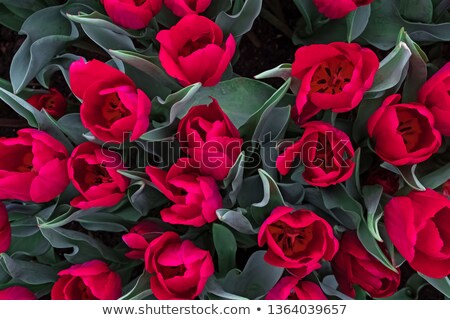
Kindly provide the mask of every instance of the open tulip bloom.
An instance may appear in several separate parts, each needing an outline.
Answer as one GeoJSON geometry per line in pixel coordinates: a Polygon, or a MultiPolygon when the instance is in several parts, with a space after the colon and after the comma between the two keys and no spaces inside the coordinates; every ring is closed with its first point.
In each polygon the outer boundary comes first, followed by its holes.
{"type": "Polygon", "coordinates": [[[43,1],[25,7],[17,1],[0,1],[0,52],[0,265],[0,300],[135,300],[257,299],[262,300],[407,299],[450,298],[450,120],[449,6],[446,1],[341,0],[91,0],[43,1]]]}

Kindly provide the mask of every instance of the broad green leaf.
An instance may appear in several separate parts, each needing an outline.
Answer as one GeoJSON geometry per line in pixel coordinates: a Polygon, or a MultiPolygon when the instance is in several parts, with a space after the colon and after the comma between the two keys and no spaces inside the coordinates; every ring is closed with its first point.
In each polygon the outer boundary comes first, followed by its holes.
{"type": "Polygon", "coordinates": [[[364,99],[358,108],[357,112],[357,116],[354,122],[352,131],[353,135],[353,139],[360,144],[364,140],[368,138],[367,124],[369,119],[372,115],[382,104],[384,99],[382,97],[375,99],[364,99]]]}
{"type": "Polygon", "coordinates": [[[233,0],[212,0],[210,5],[209,6],[203,14],[211,19],[215,18],[219,13],[223,12],[227,12],[232,6],[232,4],[233,0]]]}
{"type": "Polygon", "coordinates": [[[44,109],[40,111],[35,108],[27,102],[21,98],[6,90],[0,87],[0,99],[10,106],[13,110],[26,119],[31,127],[37,128],[48,133],[61,142],[67,149],[69,153],[74,149],[72,144],[59,128],[56,122],[44,109]]]}
{"type": "Polygon", "coordinates": [[[233,294],[225,291],[223,287],[218,281],[214,275],[209,278],[201,295],[200,296],[204,298],[205,296],[209,296],[212,300],[248,300],[248,298],[233,294]]]}
{"type": "Polygon", "coordinates": [[[258,170],[258,171],[263,187],[263,198],[260,202],[252,204],[249,209],[249,213],[256,223],[257,225],[261,225],[264,221],[270,214],[272,210],[279,206],[285,206],[285,203],[281,193],[276,183],[273,179],[268,173],[261,169],[258,170]]]}
{"type": "Polygon", "coordinates": [[[72,113],[62,116],[57,122],[58,126],[64,134],[66,134],[69,139],[76,145],[80,144],[87,141],[83,135],[89,131],[84,127],[81,121],[79,113],[72,113]]]}
{"type": "Polygon", "coordinates": [[[40,84],[46,88],[50,88],[50,82],[52,77],[55,72],[60,71],[65,79],[68,86],[69,86],[69,70],[70,66],[73,62],[78,61],[82,57],[69,53],[64,54],[54,58],[43,68],[39,72],[36,76],[36,78],[40,84]]]}
{"type": "MultiPolygon", "coordinates": [[[[256,113],[254,113],[240,129],[241,134],[250,136],[250,133],[252,133],[252,141],[261,141],[264,135],[270,131],[266,123],[267,118],[271,115],[272,111],[275,107],[283,98],[287,92],[289,88],[291,81],[289,77],[285,82],[263,105],[256,113]]],[[[287,121],[283,121],[285,122],[281,125],[285,128],[287,121]]],[[[272,131],[278,131],[278,133],[283,130],[274,130],[272,131]]]]}
{"type": "Polygon", "coordinates": [[[156,84],[163,85],[169,88],[173,91],[177,91],[181,89],[181,87],[173,78],[169,77],[165,71],[161,67],[158,57],[152,56],[147,56],[134,52],[130,51],[118,50],[108,50],[112,57],[115,57],[133,66],[143,72],[149,76],[155,81],[157,81],[156,84]]]}
{"type": "Polygon", "coordinates": [[[86,215],[90,215],[100,210],[100,208],[92,208],[85,210],[78,210],[74,212],[73,208],[69,207],[67,211],[59,215],[55,218],[49,221],[43,221],[41,218],[38,226],[41,230],[44,229],[52,229],[56,228],[61,227],[86,215]]]}
{"type": "Polygon", "coordinates": [[[155,188],[148,186],[145,182],[141,181],[137,181],[129,187],[128,192],[127,190],[129,200],[133,207],[143,216],[147,216],[153,210],[167,203],[168,199],[164,196],[155,188]]]}
{"type": "Polygon", "coordinates": [[[284,63],[272,69],[263,72],[253,77],[258,80],[260,79],[275,78],[280,78],[284,80],[286,80],[291,77],[292,71],[292,64],[286,63],[284,63]]]}
{"type": "Polygon", "coordinates": [[[436,289],[446,296],[446,297],[450,299],[450,278],[446,277],[439,279],[429,277],[420,273],[418,274],[423,278],[431,285],[436,289]]]}
{"type": "MultiPolygon", "coordinates": [[[[13,236],[11,244],[8,251],[13,257],[17,256],[26,255],[32,257],[40,256],[46,253],[51,247],[47,240],[38,232],[39,230],[36,226],[36,221],[34,218],[35,228],[38,231],[31,235],[27,235],[22,237],[13,236]]],[[[18,233],[14,231],[14,227],[13,228],[13,232],[18,233]]]]}
{"type": "Polygon", "coordinates": [[[291,111],[290,105],[285,107],[267,108],[262,114],[260,120],[253,133],[252,141],[260,143],[260,155],[262,163],[262,168],[274,178],[276,179],[278,175],[278,171],[276,169],[276,160],[279,152],[277,148],[278,143],[283,139],[290,119],[291,111]]]}
{"type": "Polygon", "coordinates": [[[266,106],[270,105],[269,99],[277,100],[279,96],[274,96],[276,90],[270,86],[262,82],[246,78],[234,78],[234,79],[222,82],[213,87],[205,87],[201,88],[189,104],[191,106],[206,104],[211,102],[210,96],[217,99],[221,107],[233,123],[238,129],[249,121],[250,118],[254,117],[266,106]]]}
{"type": "MultiPolygon", "coordinates": [[[[135,38],[140,38],[148,36],[146,29],[142,30],[126,30],[113,23],[109,17],[95,11],[89,13],[77,11],[76,14],[66,13],[67,17],[72,21],[78,23],[82,25],[90,25],[95,27],[107,29],[112,31],[116,33],[135,38]]],[[[68,12],[72,11],[69,6],[68,12]]]]}
{"type": "Polygon", "coordinates": [[[237,159],[235,163],[229,172],[227,176],[221,183],[220,187],[226,190],[227,192],[223,200],[224,207],[229,208],[233,207],[236,202],[238,193],[240,192],[242,185],[245,166],[245,154],[246,153],[242,152],[237,159]]]}
{"type": "Polygon", "coordinates": [[[433,13],[433,4],[432,0],[400,0],[399,11],[402,17],[403,17],[407,20],[415,22],[428,23],[432,23],[433,13]]]}
{"type": "Polygon", "coordinates": [[[446,163],[448,164],[442,166],[438,169],[420,178],[421,182],[422,185],[427,188],[434,189],[435,189],[446,182],[446,181],[450,179],[450,163],[446,163]]]}
{"type": "Polygon", "coordinates": [[[334,275],[328,275],[323,278],[319,283],[320,286],[323,292],[328,296],[334,296],[341,299],[342,300],[352,300],[354,299],[338,291],[338,284],[334,275]]]}
{"type": "Polygon", "coordinates": [[[128,36],[123,34],[117,33],[112,30],[96,26],[89,24],[81,24],[82,28],[88,37],[104,50],[107,52],[110,50],[121,50],[136,51],[136,48],[133,43],[132,39],[128,36]]]}
{"type": "Polygon", "coordinates": [[[372,6],[368,5],[358,7],[355,11],[350,12],[346,17],[347,29],[347,42],[351,42],[357,38],[362,34],[368,23],[371,12],[371,7],[372,6]]]}
{"type": "Polygon", "coordinates": [[[418,45],[414,42],[411,39],[407,33],[403,32],[402,36],[403,40],[406,44],[410,50],[412,54],[409,63],[408,75],[406,77],[402,95],[403,102],[417,102],[418,96],[418,92],[423,85],[427,80],[427,65],[428,59],[426,55],[418,45]]]}
{"type": "Polygon", "coordinates": [[[33,285],[48,283],[54,283],[57,279],[57,272],[54,268],[31,261],[26,261],[22,260],[14,259],[3,252],[0,256],[0,265],[4,270],[7,273],[14,279],[18,279],[28,284],[33,285]]]}
{"type": "Polygon", "coordinates": [[[397,167],[390,164],[386,162],[385,162],[381,164],[381,168],[382,167],[388,170],[397,174],[400,174],[405,182],[412,188],[419,191],[425,191],[425,188],[416,176],[415,171],[417,167],[417,164],[416,164],[409,166],[405,166],[397,167]]]}
{"type": "MultiPolygon", "coordinates": [[[[450,34],[448,31],[450,26],[450,22],[434,24],[429,24],[418,21],[408,21],[402,17],[399,8],[399,1],[376,0],[372,2],[372,8],[376,8],[376,10],[372,10],[367,27],[361,36],[364,39],[370,44],[382,50],[387,50],[395,46],[398,33],[403,26],[413,41],[430,43],[450,40],[450,34]]],[[[420,15],[425,12],[419,12],[420,15]]],[[[412,2],[408,0],[408,3],[412,2]]]]}
{"type": "Polygon", "coordinates": [[[120,296],[119,300],[142,300],[146,297],[152,295],[152,291],[149,288],[149,284],[151,276],[148,272],[144,270],[142,274],[134,281],[134,286],[126,293],[121,297],[120,296]]]}
{"type": "Polygon", "coordinates": [[[386,256],[384,252],[380,247],[377,241],[370,232],[365,222],[361,222],[357,231],[358,237],[365,248],[368,252],[385,266],[393,271],[397,273],[397,269],[393,265],[390,259],[386,256]]]}
{"type": "MultiPolygon", "coordinates": [[[[62,248],[66,249],[69,248],[73,250],[71,253],[65,253],[64,256],[66,260],[73,264],[82,263],[91,260],[98,259],[122,263],[125,259],[118,252],[106,246],[95,239],[83,233],[71,230],[60,228],[55,228],[51,229],[41,228],[40,230],[43,235],[50,243],[55,248],[62,248]]],[[[38,217],[38,224],[44,223],[38,217]]]]}
{"type": "Polygon", "coordinates": [[[245,124],[253,115],[257,120],[257,115],[260,110],[271,104],[268,101],[274,94],[276,90],[270,86],[262,82],[246,78],[234,78],[234,79],[221,82],[217,85],[213,87],[202,87],[199,83],[190,86],[170,95],[164,100],[157,97],[152,102],[152,116],[165,118],[166,120],[159,124],[154,122],[156,128],[144,134],[140,139],[148,141],[155,141],[163,137],[166,138],[168,133],[174,134],[177,128],[170,128],[176,119],[181,119],[188,111],[193,106],[202,105],[211,103],[211,97],[217,99],[219,104],[224,111],[236,127],[239,128],[245,124]]]}
{"type": "Polygon", "coordinates": [[[355,164],[355,166],[353,174],[345,183],[346,188],[350,196],[359,201],[362,200],[361,197],[361,180],[360,182],[361,177],[360,175],[362,162],[361,164],[361,148],[357,148],[359,149],[356,149],[354,154],[353,161],[355,164]]]}
{"type": "Polygon", "coordinates": [[[237,247],[235,238],[233,234],[229,229],[222,225],[214,223],[212,227],[212,233],[214,246],[218,256],[219,275],[223,276],[231,269],[235,268],[236,262],[236,255],[237,247]]]}
{"type": "Polygon", "coordinates": [[[376,240],[381,242],[382,240],[380,233],[378,229],[378,224],[382,216],[382,211],[379,205],[380,203],[381,197],[383,193],[383,187],[378,185],[367,185],[362,188],[362,192],[364,200],[365,205],[367,209],[367,225],[369,230],[372,235],[376,240]]]}
{"type": "Polygon", "coordinates": [[[240,12],[233,15],[230,15],[224,12],[219,13],[215,21],[221,28],[226,35],[231,34],[235,37],[238,37],[248,32],[252,27],[254,21],[258,16],[261,10],[262,4],[262,0],[246,0],[240,12]]]}
{"type": "Polygon", "coordinates": [[[257,251],[250,256],[244,269],[241,273],[238,269],[232,269],[220,283],[225,291],[233,294],[251,299],[262,299],[274,286],[282,276],[284,269],[270,265],[264,260],[265,251],[257,251]]]}
{"type": "Polygon", "coordinates": [[[181,119],[187,112],[191,101],[201,87],[201,83],[197,83],[184,88],[179,91],[169,95],[163,100],[157,96],[152,102],[152,110],[151,117],[163,118],[164,120],[157,126],[154,122],[155,128],[143,134],[140,138],[144,141],[160,141],[172,136],[176,131],[177,125],[175,122],[176,119],[181,119]]]}
{"type": "Polygon", "coordinates": [[[337,185],[324,188],[320,189],[323,199],[323,203],[327,209],[333,211],[335,218],[339,221],[346,227],[353,230],[358,228],[362,220],[363,216],[363,209],[360,203],[350,196],[348,192],[342,184],[337,184],[337,185]]]}
{"type": "Polygon", "coordinates": [[[216,212],[219,220],[228,225],[240,233],[244,234],[253,235],[258,233],[259,228],[254,228],[252,224],[246,216],[247,210],[240,208],[234,210],[230,209],[218,209],[216,212]]]}
{"type": "Polygon", "coordinates": [[[25,40],[15,55],[11,65],[10,77],[15,93],[19,92],[24,89],[29,82],[36,76],[39,71],[51,61],[51,59],[64,49],[68,42],[75,40],[79,34],[75,24],[64,17],[60,11],[63,6],[54,6],[40,10],[30,16],[23,24],[19,33],[27,36],[25,40]]]}
{"type": "Polygon", "coordinates": [[[0,4],[11,6],[18,8],[27,9],[33,11],[37,11],[44,8],[49,5],[44,1],[42,0],[19,0],[21,1],[13,0],[0,0],[0,4]]]}
{"type": "Polygon", "coordinates": [[[313,21],[318,14],[318,13],[317,9],[312,0],[294,0],[294,2],[297,7],[301,13],[305,22],[306,26],[306,32],[309,34],[313,33],[313,21]]]}
{"type": "Polygon", "coordinates": [[[404,69],[408,67],[409,60],[412,54],[411,51],[405,43],[402,40],[380,63],[379,68],[377,72],[372,86],[368,93],[384,92],[389,89],[394,87],[400,83],[404,70],[404,69]]]}
{"type": "MultiPolygon", "coordinates": [[[[21,27],[25,20],[25,19],[20,17],[16,15],[6,6],[1,3],[0,4],[0,25],[2,25],[9,29],[13,30],[17,32],[19,31],[21,27]]],[[[23,11],[28,12],[28,9],[23,11]]]]}

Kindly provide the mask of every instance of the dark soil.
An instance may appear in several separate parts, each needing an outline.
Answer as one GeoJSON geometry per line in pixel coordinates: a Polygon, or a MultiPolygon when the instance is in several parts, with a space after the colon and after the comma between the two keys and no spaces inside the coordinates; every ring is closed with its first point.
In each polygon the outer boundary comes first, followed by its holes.
{"type": "MultiPolygon", "coordinates": [[[[10,66],[13,56],[20,46],[23,40],[14,32],[0,25],[0,77],[9,81],[9,72],[10,66]]],[[[15,136],[15,132],[20,128],[26,126],[27,123],[8,106],[4,102],[0,100],[0,137],[6,136],[7,137],[11,137],[15,136]]]]}
{"type": "MultiPolygon", "coordinates": [[[[236,64],[233,66],[234,72],[241,76],[251,78],[264,71],[274,68],[283,63],[293,63],[295,52],[298,47],[293,45],[291,39],[275,28],[264,19],[262,17],[258,17],[255,22],[251,31],[242,37],[239,48],[240,57],[236,64]]],[[[300,14],[293,2],[287,2],[282,8],[285,20],[290,22],[291,27],[295,26],[295,21],[299,18],[300,14]]],[[[265,79],[264,81],[278,88],[283,82],[281,79],[265,79]]]]}

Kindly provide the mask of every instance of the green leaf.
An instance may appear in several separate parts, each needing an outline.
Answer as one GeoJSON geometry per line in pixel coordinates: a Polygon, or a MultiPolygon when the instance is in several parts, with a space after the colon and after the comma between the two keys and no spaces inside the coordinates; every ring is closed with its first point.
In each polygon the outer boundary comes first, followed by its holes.
{"type": "Polygon", "coordinates": [[[152,112],[151,114],[152,118],[155,114],[158,116],[162,116],[166,118],[166,120],[163,124],[152,130],[142,135],[140,138],[145,141],[155,141],[162,140],[167,137],[166,133],[172,135],[171,127],[177,118],[180,119],[187,113],[191,101],[201,87],[201,83],[197,83],[190,86],[186,87],[175,93],[171,94],[164,100],[157,97],[152,101],[152,112]]]}
{"type": "Polygon", "coordinates": [[[25,19],[20,17],[16,15],[6,6],[0,3],[0,25],[2,25],[9,29],[13,30],[17,32],[19,31],[21,27],[25,20],[25,19]]]}
{"type": "MultiPolygon", "coordinates": [[[[240,129],[241,134],[250,136],[250,133],[252,133],[252,141],[261,141],[264,135],[270,131],[267,127],[266,122],[267,118],[271,115],[272,111],[275,107],[283,98],[287,92],[289,88],[291,82],[291,78],[288,78],[285,82],[263,105],[258,111],[254,113],[240,129]]],[[[274,130],[279,132],[273,132],[278,135],[282,129],[274,130]]],[[[285,128],[287,121],[285,121],[281,126],[285,128]]]]}
{"type": "Polygon", "coordinates": [[[285,206],[285,203],[281,193],[276,183],[273,179],[268,173],[261,169],[259,169],[258,172],[262,182],[264,192],[263,194],[263,198],[260,202],[252,204],[249,209],[249,213],[256,223],[257,225],[261,225],[270,214],[272,210],[279,206],[285,206]]]}
{"type": "Polygon", "coordinates": [[[263,72],[253,77],[258,80],[261,79],[276,78],[280,78],[284,80],[286,80],[291,77],[292,73],[292,64],[286,63],[284,63],[272,69],[263,72]]]}
{"type": "Polygon", "coordinates": [[[1,99],[20,115],[25,118],[31,127],[37,128],[40,130],[45,131],[61,142],[67,149],[70,153],[73,149],[73,145],[71,143],[59,128],[56,122],[44,109],[40,111],[35,108],[26,101],[10,92],[0,88],[0,99],[1,99]]]}
{"type": "Polygon", "coordinates": [[[193,106],[210,103],[211,101],[210,97],[217,99],[221,107],[233,123],[238,129],[249,121],[252,117],[256,118],[258,113],[271,104],[272,99],[276,100],[280,97],[274,95],[276,90],[270,86],[262,82],[246,78],[235,78],[231,80],[224,81],[213,87],[204,87],[199,90],[192,101],[190,101],[189,106],[193,106]]]}
{"type": "Polygon", "coordinates": [[[93,214],[102,208],[92,208],[85,210],[78,210],[74,212],[72,207],[67,207],[65,212],[61,212],[57,217],[49,221],[45,221],[41,218],[38,226],[41,230],[44,229],[51,229],[61,227],[70,223],[71,222],[83,217],[84,216],[93,214]]]}
{"type": "Polygon", "coordinates": [[[390,259],[388,259],[383,251],[380,247],[376,239],[372,235],[369,230],[365,222],[361,222],[357,231],[358,237],[365,248],[368,252],[385,266],[391,270],[397,273],[397,269],[393,265],[390,259]]]}
{"type": "Polygon", "coordinates": [[[133,51],[115,50],[109,50],[110,55],[123,61],[133,66],[146,74],[155,81],[156,84],[162,85],[167,87],[172,91],[177,91],[182,88],[173,78],[169,77],[165,71],[161,67],[158,57],[152,56],[146,56],[133,51]]]}
{"type": "Polygon", "coordinates": [[[358,144],[361,144],[363,140],[367,139],[368,137],[367,125],[368,121],[374,112],[381,106],[384,99],[383,97],[375,99],[364,99],[358,108],[357,112],[357,116],[353,126],[352,132],[353,138],[358,144]]]}
{"type": "Polygon", "coordinates": [[[416,102],[418,99],[418,93],[420,89],[427,80],[427,65],[428,59],[426,55],[418,45],[414,42],[411,39],[407,33],[403,32],[402,38],[410,50],[412,54],[410,59],[409,64],[408,74],[406,78],[403,90],[402,97],[403,102],[416,102]]]}
{"type": "Polygon", "coordinates": [[[17,8],[27,9],[33,11],[37,11],[46,7],[48,5],[44,2],[46,1],[38,0],[23,0],[19,1],[15,0],[0,0],[0,3],[5,4],[3,5],[13,6],[17,8]]]}
{"type": "Polygon", "coordinates": [[[254,228],[252,224],[246,216],[247,212],[246,209],[238,208],[234,210],[228,209],[218,209],[216,212],[219,220],[228,225],[240,233],[251,235],[257,234],[260,228],[254,228]]]}
{"type": "Polygon", "coordinates": [[[352,300],[354,299],[338,291],[338,284],[334,275],[328,275],[323,278],[319,283],[320,286],[325,295],[330,296],[334,296],[339,298],[342,300],[352,300]]]}
{"type": "Polygon", "coordinates": [[[360,182],[361,177],[360,175],[362,162],[361,164],[361,149],[360,147],[356,149],[354,154],[353,161],[355,165],[354,171],[351,177],[345,183],[345,185],[348,191],[349,195],[351,195],[354,199],[361,200],[361,180],[360,182]]]}
{"type": "Polygon", "coordinates": [[[202,293],[200,297],[204,299],[206,294],[211,300],[248,300],[247,298],[227,292],[226,292],[222,286],[218,281],[214,275],[208,279],[208,280],[202,293]]]}
{"type": "Polygon", "coordinates": [[[149,284],[151,276],[149,273],[144,270],[142,274],[133,282],[134,286],[125,294],[121,297],[120,296],[119,300],[142,300],[152,295],[152,291],[149,288],[149,284]]]}
{"type": "Polygon", "coordinates": [[[57,277],[57,271],[51,267],[44,265],[31,261],[27,261],[14,259],[3,252],[0,256],[0,265],[6,273],[12,277],[13,279],[17,279],[31,285],[35,285],[47,283],[52,283],[56,281],[57,277]]]}
{"type": "Polygon", "coordinates": [[[54,58],[43,68],[39,72],[36,76],[36,78],[40,84],[46,88],[50,88],[50,83],[52,76],[56,72],[60,70],[69,87],[69,70],[70,66],[73,62],[77,61],[82,57],[69,53],[67,53],[60,56],[54,58]]]}
{"type": "Polygon", "coordinates": [[[215,18],[219,13],[223,12],[227,12],[232,6],[232,0],[212,0],[210,5],[209,6],[203,14],[211,19],[215,18]]]}
{"type": "MultiPolygon", "coordinates": [[[[59,228],[48,229],[46,228],[40,228],[40,230],[43,235],[50,243],[55,248],[69,248],[73,250],[71,253],[65,253],[64,256],[66,260],[73,264],[83,263],[90,260],[99,259],[121,263],[126,259],[114,250],[106,246],[98,241],[87,235],[76,231],[59,228]]],[[[38,218],[39,226],[45,222],[38,218]]]]}
{"type": "Polygon", "coordinates": [[[383,194],[383,187],[379,185],[367,185],[362,188],[362,192],[364,200],[365,205],[367,209],[367,225],[370,232],[374,238],[378,241],[382,242],[382,238],[378,229],[378,224],[382,216],[382,211],[379,206],[382,194],[383,194]]]}
{"type": "Polygon", "coordinates": [[[350,12],[346,17],[347,29],[347,42],[351,42],[357,38],[362,34],[368,23],[371,12],[371,7],[372,6],[368,5],[358,7],[355,11],[350,12]]]}
{"type": "MultiPolygon", "coordinates": [[[[24,254],[28,256],[33,257],[39,256],[45,254],[51,247],[47,240],[38,232],[39,230],[36,226],[36,219],[33,219],[35,224],[34,228],[38,230],[31,235],[25,236],[13,236],[10,248],[9,247],[8,252],[15,256],[24,254]]],[[[13,231],[17,235],[17,231],[15,231],[13,226],[13,231]]]]}
{"type": "Polygon", "coordinates": [[[114,233],[122,232],[126,232],[129,230],[124,226],[125,222],[120,216],[111,213],[97,212],[90,215],[85,215],[76,219],[76,221],[80,223],[81,226],[87,230],[94,231],[116,232],[114,233]]]}
{"type": "Polygon", "coordinates": [[[247,0],[240,11],[234,15],[230,15],[224,12],[219,13],[215,21],[223,31],[225,35],[231,34],[235,37],[238,37],[250,31],[254,21],[258,16],[261,10],[262,6],[262,0],[247,0]]]}
{"type": "Polygon", "coordinates": [[[360,203],[350,196],[348,192],[342,184],[337,184],[337,185],[324,188],[320,189],[325,207],[330,210],[333,211],[334,215],[332,215],[346,227],[353,230],[358,228],[362,220],[363,214],[363,209],[360,203]]]}
{"type": "Polygon", "coordinates": [[[212,227],[212,231],[214,246],[216,250],[218,257],[219,275],[223,276],[231,269],[235,268],[236,262],[236,255],[237,247],[235,238],[233,234],[229,229],[222,225],[214,223],[212,227]]]}
{"type": "Polygon", "coordinates": [[[0,98],[8,105],[18,114],[26,119],[28,123],[31,127],[38,127],[38,122],[37,117],[43,122],[43,114],[39,112],[39,111],[24,100],[4,89],[0,87],[0,98]]]}
{"type": "Polygon", "coordinates": [[[79,34],[77,29],[74,23],[66,19],[60,11],[64,6],[55,6],[43,9],[31,15],[24,23],[19,33],[27,36],[25,40],[15,55],[12,62],[10,76],[13,87],[16,93],[24,89],[29,82],[33,79],[42,68],[50,62],[52,58],[60,52],[66,46],[68,42],[75,40],[79,34]]]}
{"type": "Polygon", "coordinates": [[[381,168],[382,167],[394,173],[401,175],[404,181],[412,188],[419,191],[425,191],[425,188],[416,176],[415,171],[417,167],[417,164],[416,164],[409,166],[403,166],[399,167],[393,166],[393,165],[386,162],[385,162],[381,164],[381,168]]]}
{"type": "Polygon", "coordinates": [[[402,80],[404,72],[404,69],[408,67],[409,60],[412,54],[411,51],[405,43],[402,40],[380,63],[380,65],[375,77],[372,87],[367,93],[384,93],[385,91],[398,85],[402,80]]]}
{"type": "Polygon", "coordinates": [[[433,13],[433,4],[432,0],[400,0],[400,4],[399,9],[401,15],[407,20],[415,22],[428,23],[432,23],[433,13]]]}
{"type": "Polygon", "coordinates": [[[301,13],[304,19],[306,26],[306,32],[309,34],[313,33],[313,22],[318,14],[317,8],[314,4],[312,0],[294,0],[294,2],[297,7],[301,13]]]}
{"type": "MultiPolygon", "coordinates": [[[[111,21],[109,17],[95,11],[90,13],[82,12],[78,9],[76,14],[71,14],[74,10],[69,7],[67,10],[68,11],[67,16],[71,21],[78,23],[82,25],[88,25],[113,31],[115,33],[135,38],[141,38],[147,36],[147,30],[143,29],[144,30],[126,30],[111,21]]],[[[88,7],[84,7],[86,11],[91,11],[88,7]]],[[[75,6],[79,5],[75,4],[75,6]]]]}
{"type": "Polygon", "coordinates": [[[276,179],[278,175],[278,171],[276,169],[276,160],[279,152],[277,147],[279,142],[283,139],[290,119],[291,111],[290,105],[285,107],[268,108],[264,111],[257,126],[253,133],[252,141],[260,143],[260,153],[262,164],[262,168],[274,178],[276,179]]]}
{"type": "MultiPolygon", "coordinates": [[[[367,27],[361,36],[365,40],[370,44],[382,50],[387,50],[395,46],[397,39],[397,35],[401,28],[405,28],[412,40],[419,42],[425,42],[430,43],[450,40],[450,34],[448,31],[450,26],[450,22],[435,24],[420,23],[419,21],[409,21],[404,19],[401,15],[398,5],[398,1],[376,0],[372,2],[372,8],[377,8],[377,10],[372,10],[367,27]]],[[[411,1],[408,0],[408,6],[411,1]]],[[[423,14],[424,12],[418,13],[423,14]]]]}
{"type": "Polygon", "coordinates": [[[141,216],[145,216],[151,213],[151,211],[167,203],[168,199],[160,192],[155,188],[153,188],[147,185],[142,181],[137,181],[129,187],[127,191],[129,200],[132,205],[141,215],[141,216]]]}
{"type": "Polygon", "coordinates": [[[446,297],[450,299],[450,279],[447,277],[442,278],[438,279],[429,277],[420,273],[418,274],[423,278],[431,285],[436,289],[446,296],[446,297]]]}
{"type": "Polygon", "coordinates": [[[225,291],[233,294],[251,299],[262,299],[274,286],[282,276],[284,269],[267,264],[264,259],[265,251],[257,251],[251,255],[243,271],[241,272],[235,269],[230,271],[220,283],[225,291]]]}
{"type": "Polygon", "coordinates": [[[227,190],[227,192],[223,200],[224,207],[231,208],[236,202],[238,193],[240,192],[242,186],[245,166],[245,154],[246,153],[242,152],[237,159],[235,163],[229,172],[227,176],[221,183],[221,188],[227,190]]]}
{"type": "Polygon", "coordinates": [[[94,25],[88,24],[82,24],[82,29],[90,39],[107,52],[110,50],[122,50],[135,51],[136,49],[131,38],[128,36],[123,34],[117,33],[109,29],[102,28],[94,25]]]}
{"type": "Polygon", "coordinates": [[[172,128],[176,119],[180,119],[186,115],[189,109],[193,106],[202,105],[211,103],[211,97],[217,99],[220,106],[229,117],[235,126],[239,128],[245,124],[253,115],[256,118],[261,109],[265,108],[271,103],[267,101],[274,95],[276,90],[270,86],[262,82],[246,78],[234,78],[234,79],[221,82],[217,85],[213,87],[203,87],[198,83],[190,86],[170,95],[164,100],[157,97],[152,102],[152,117],[162,117],[167,120],[159,124],[154,124],[156,128],[144,134],[140,139],[148,141],[157,141],[172,135],[176,132],[176,128],[172,128]],[[245,101],[244,105],[241,101],[245,101]]]}
{"type": "Polygon", "coordinates": [[[64,134],[66,134],[71,141],[76,145],[80,144],[87,141],[84,136],[88,131],[84,126],[81,121],[79,113],[73,113],[62,116],[57,122],[58,126],[64,134]]]}
{"type": "Polygon", "coordinates": [[[420,178],[422,185],[427,188],[434,189],[435,189],[446,182],[446,181],[450,179],[450,163],[445,164],[447,165],[442,166],[438,169],[420,178]]]}

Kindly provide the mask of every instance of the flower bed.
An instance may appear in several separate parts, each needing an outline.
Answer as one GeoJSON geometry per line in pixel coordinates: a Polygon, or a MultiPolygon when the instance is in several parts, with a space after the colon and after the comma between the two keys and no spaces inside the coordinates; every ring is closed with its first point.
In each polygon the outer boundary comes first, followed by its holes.
{"type": "Polygon", "coordinates": [[[347,1],[207,0],[86,0],[63,2],[39,0],[31,8],[11,1],[1,5],[4,41],[0,85],[1,112],[0,173],[0,299],[286,299],[450,299],[450,196],[450,112],[449,15],[447,1],[418,1],[408,5],[402,0],[347,1]],[[24,35],[21,39],[6,28],[24,35]]]}

